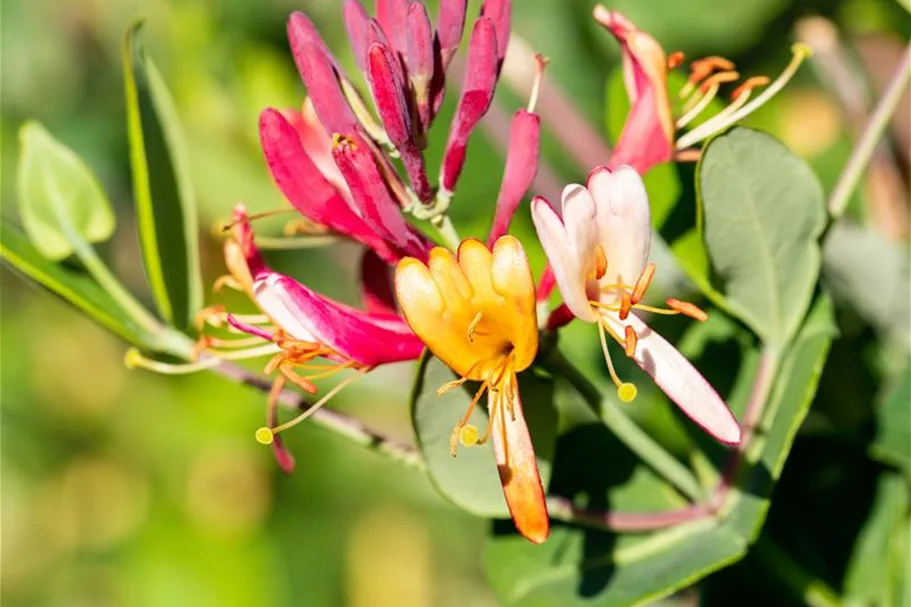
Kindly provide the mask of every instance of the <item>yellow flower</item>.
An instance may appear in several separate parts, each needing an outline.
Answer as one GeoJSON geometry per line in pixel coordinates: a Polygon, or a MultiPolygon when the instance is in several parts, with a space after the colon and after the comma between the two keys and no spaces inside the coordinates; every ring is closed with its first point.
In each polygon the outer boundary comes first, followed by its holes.
{"type": "Polygon", "coordinates": [[[453,431],[450,448],[454,457],[458,443],[469,446],[491,440],[507,504],[518,530],[534,543],[544,542],[549,532],[548,513],[533,448],[520,401],[516,374],[528,368],[534,360],[538,345],[534,284],[522,245],[510,235],[497,239],[491,252],[481,241],[469,239],[462,242],[456,256],[444,248],[433,248],[426,265],[414,258],[405,258],[398,265],[395,278],[396,292],[405,320],[431,351],[462,378],[441,387],[440,394],[469,380],[480,382],[480,387],[468,410],[453,431]],[[485,391],[488,395],[489,425],[483,437],[467,422],[475,406],[485,391]]]}

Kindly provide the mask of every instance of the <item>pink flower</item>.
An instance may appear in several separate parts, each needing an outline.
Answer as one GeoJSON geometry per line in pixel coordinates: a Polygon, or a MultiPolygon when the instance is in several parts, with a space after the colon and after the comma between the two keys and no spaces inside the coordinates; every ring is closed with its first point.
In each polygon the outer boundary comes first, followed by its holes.
{"type": "Polygon", "coordinates": [[[642,175],[655,165],[677,159],[698,158],[699,150],[692,147],[749,115],[783,88],[809,53],[809,48],[800,44],[793,45],[793,59],[774,83],[762,76],[745,79],[731,94],[732,102],[724,109],[687,133],[680,135],[680,131],[704,112],[723,84],[737,81],[740,77],[733,63],[720,57],[709,57],[691,62],[689,82],[679,94],[684,100],[682,115],[673,115],[668,83],[668,72],[683,61],[682,53],[667,54],[658,42],[619,13],[598,5],[593,12],[595,20],[613,34],[621,47],[625,85],[631,108],[609,164],[610,169],[629,164],[642,175]],[[750,101],[753,90],[760,87],[766,87],[756,98],[750,101]]]}

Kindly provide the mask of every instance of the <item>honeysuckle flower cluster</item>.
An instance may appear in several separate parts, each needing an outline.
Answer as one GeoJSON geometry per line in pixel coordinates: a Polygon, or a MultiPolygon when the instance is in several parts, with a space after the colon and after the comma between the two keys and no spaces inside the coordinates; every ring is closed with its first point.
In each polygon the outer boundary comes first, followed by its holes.
{"type": "Polygon", "coordinates": [[[733,62],[717,55],[691,61],[688,81],[679,94],[682,104],[681,113],[675,117],[668,85],[669,71],[683,64],[684,56],[680,51],[668,54],[658,42],[619,13],[598,5],[593,12],[594,19],[615,37],[621,48],[625,86],[631,107],[608,167],[632,166],[642,175],[652,167],[675,159],[698,158],[699,150],[694,146],[729,127],[758,109],[786,85],[810,52],[807,46],[799,43],[792,46],[793,59],[773,82],[766,76],[754,76],[744,80],[731,92],[731,103],[701,124],[681,135],[682,130],[702,116],[723,85],[739,81],[740,77],[733,62]],[[757,89],[762,89],[756,97],[751,97],[757,89]]]}
{"type": "MultiPolygon", "coordinates": [[[[373,112],[306,16],[295,12],[287,24],[293,57],[309,95],[299,110],[264,109],[258,128],[264,155],[273,180],[300,216],[285,231],[338,236],[364,245],[360,277],[362,309],[330,299],[268,266],[257,246],[249,215],[241,204],[235,208],[223,250],[228,273],[214,284],[245,292],[259,313],[238,314],[216,305],[200,313],[196,362],[175,366],[131,355],[129,363],[167,373],[190,372],[234,360],[269,356],[264,371],[275,378],[268,399],[267,424],[255,432],[257,441],[271,446],[281,467],[289,472],[295,465],[279,434],[309,417],[348,383],[381,365],[418,359],[426,348],[451,368],[458,378],[440,387],[439,394],[476,381],[476,394],[450,436],[450,452],[490,442],[507,505],[519,532],[536,544],[546,540],[550,528],[545,496],[519,392],[519,374],[531,367],[538,353],[538,310],[555,284],[564,298],[562,325],[574,318],[597,325],[607,366],[621,402],[635,399],[635,384],[620,379],[612,362],[608,337],[619,345],[687,415],[723,443],[738,444],[741,430],[731,411],[696,369],[671,345],[647,326],[637,313],[682,314],[703,321],[706,314],[693,304],[669,299],[663,309],[643,303],[656,266],[648,262],[651,232],[647,194],[635,167],[599,167],[591,173],[587,186],[567,185],[558,209],[540,197],[532,201],[532,217],[551,268],[536,289],[523,244],[505,232],[538,167],[539,118],[533,111],[545,61],[536,56],[538,78],[528,107],[515,112],[503,177],[488,241],[459,240],[446,216],[464,166],[468,139],[491,103],[509,38],[510,4],[507,0],[486,0],[471,28],[464,81],[435,184],[422,154],[446,92],[445,70],[458,48],[466,20],[466,0],[442,0],[434,28],[423,4],[412,0],[376,0],[377,16],[371,19],[358,0],[344,0],[342,13],[357,63],[373,101],[373,112]],[[340,374],[346,376],[297,417],[280,424],[277,401],[288,384],[316,395],[315,381],[340,374]],[[486,392],[489,422],[483,431],[468,422],[486,392]],[[446,246],[440,246],[414,223],[424,220],[434,227],[446,246]],[[212,336],[211,326],[230,333],[228,338],[212,336]],[[401,160],[405,176],[398,175],[396,158],[401,160]]],[[[617,153],[643,171],[652,160],[672,157],[673,131],[667,129],[666,59],[658,46],[616,13],[596,13],[624,45],[634,108],[617,153]],[[630,141],[638,134],[649,149],[634,158],[630,141]]]]}

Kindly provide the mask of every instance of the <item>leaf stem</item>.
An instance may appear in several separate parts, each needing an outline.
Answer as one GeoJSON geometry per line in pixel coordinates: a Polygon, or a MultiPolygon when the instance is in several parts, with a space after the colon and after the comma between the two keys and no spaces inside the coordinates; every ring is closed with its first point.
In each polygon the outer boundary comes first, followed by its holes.
{"type": "Polygon", "coordinates": [[[888,86],[869,119],[846,164],[838,180],[829,197],[828,208],[833,219],[837,220],[844,214],[851,195],[857,186],[891,117],[897,108],[911,77],[911,64],[911,45],[909,45],[891,78],[888,86]]]}
{"type": "Polygon", "coordinates": [[[785,587],[805,604],[811,607],[840,607],[844,604],[841,598],[824,582],[803,569],[790,555],[767,536],[761,536],[751,549],[750,554],[769,571],[784,583],[785,587]]]}
{"type": "Polygon", "coordinates": [[[710,514],[704,505],[694,504],[679,509],[656,512],[632,512],[592,510],[576,506],[572,501],[563,497],[553,496],[548,498],[548,509],[551,519],[558,520],[574,524],[618,532],[641,532],[659,529],[706,517],[710,514]]]}
{"type": "Polygon", "coordinates": [[[598,388],[593,384],[555,348],[548,360],[553,369],[573,386],[589,407],[615,435],[619,440],[656,472],[694,502],[701,502],[705,497],[704,492],[694,474],[654,440],[634,422],[612,401],[604,398],[598,388]]]}
{"type": "Polygon", "coordinates": [[[741,424],[743,432],[742,439],[738,446],[730,455],[725,465],[721,480],[715,490],[712,510],[717,511],[723,503],[740,470],[746,451],[752,443],[756,429],[760,425],[765,407],[774,384],[774,380],[778,370],[779,354],[778,349],[765,345],[761,351],[756,375],[743,416],[741,424]]]}

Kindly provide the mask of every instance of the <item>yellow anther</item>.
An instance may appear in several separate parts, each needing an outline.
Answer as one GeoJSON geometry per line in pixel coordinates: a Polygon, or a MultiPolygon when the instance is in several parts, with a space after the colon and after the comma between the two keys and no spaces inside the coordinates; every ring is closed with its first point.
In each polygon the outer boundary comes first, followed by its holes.
{"type": "Polygon", "coordinates": [[[471,424],[468,424],[460,429],[459,434],[459,442],[466,447],[471,447],[478,444],[480,437],[479,432],[477,427],[471,424]]]}
{"type": "Polygon", "coordinates": [[[638,341],[637,335],[634,329],[630,326],[625,326],[625,332],[624,349],[627,356],[632,358],[635,354],[636,348],[638,341]]]}
{"type": "Polygon", "coordinates": [[[707,313],[694,304],[682,301],[672,298],[668,298],[665,303],[670,309],[694,319],[698,321],[703,322],[708,319],[707,313]]]}
{"type": "Polygon", "coordinates": [[[267,427],[261,427],[255,431],[255,438],[258,443],[265,445],[269,445],[273,442],[274,436],[273,432],[267,427]]]}
{"type": "Polygon", "coordinates": [[[624,382],[618,386],[617,393],[618,397],[622,402],[627,403],[632,402],[637,397],[638,391],[635,385],[629,382],[624,382]]]}
{"type": "Polygon", "coordinates": [[[649,286],[656,271],[656,267],[654,263],[648,263],[636,282],[630,299],[632,304],[637,304],[644,296],[649,286]]]}

